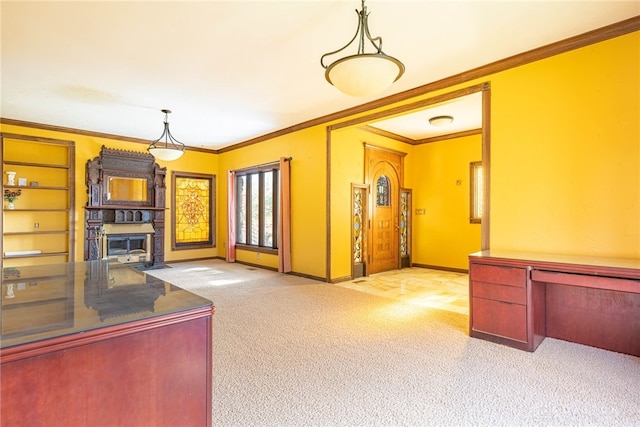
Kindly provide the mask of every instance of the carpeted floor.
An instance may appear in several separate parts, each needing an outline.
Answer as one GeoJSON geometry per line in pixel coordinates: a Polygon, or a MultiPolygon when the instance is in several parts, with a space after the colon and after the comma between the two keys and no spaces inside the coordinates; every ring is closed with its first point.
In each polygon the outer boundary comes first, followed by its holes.
{"type": "Polygon", "coordinates": [[[172,264],[173,268],[146,272],[212,300],[216,307],[213,330],[213,425],[221,426],[640,426],[640,358],[547,338],[533,354],[468,337],[468,315],[370,294],[346,287],[215,260],[172,264]]]}

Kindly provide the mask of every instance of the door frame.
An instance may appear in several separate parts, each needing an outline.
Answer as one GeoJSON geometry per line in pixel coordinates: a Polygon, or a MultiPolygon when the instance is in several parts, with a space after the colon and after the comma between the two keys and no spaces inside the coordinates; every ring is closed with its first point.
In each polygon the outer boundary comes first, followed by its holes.
{"type": "MultiPolygon", "coordinates": [[[[478,92],[482,92],[482,161],[484,173],[483,210],[483,216],[481,226],[481,250],[488,250],[490,246],[490,207],[491,129],[491,83],[487,81],[424,99],[399,106],[392,107],[340,122],[326,126],[326,172],[327,176],[326,183],[326,258],[325,262],[326,274],[326,281],[331,283],[331,251],[332,247],[331,230],[331,217],[332,209],[330,196],[332,187],[331,174],[331,151],[332,141],[331,137],[332,131],[365,124],[372,121],[417,110],[424,109],[430,106],[478,92]]],[[[371,105],[371,109],[393,103],[387,99],[384,104],[371,105]]],[[[418,96],[425,93],[414,91],[413,96],[418,96]]]]}
{"type": "Polygon", "coordinates": [[[375,246],[374,224],[372,224],[376,207],[376,198],[375,191],[376,185],[375,178],[378,171],[382,168],[389,169],[389,178],[393,183],[393,190],[391,195],[392,225],[392,249],[395,260],[395,267],[390,269],[400,269],[399,227],[400,201],[400,192],[404,185],[404,158],[408,153],[381,147],[372,144],[364,143],[365,152],[364,153],[364,170],[365,183],[369,185],[372,190],[369,195],[369,228],[368,232],[369,242],[369,251],[367,255],[368,264],[367,271],[371,272],[374,261],[372,248],[375,246]]]}

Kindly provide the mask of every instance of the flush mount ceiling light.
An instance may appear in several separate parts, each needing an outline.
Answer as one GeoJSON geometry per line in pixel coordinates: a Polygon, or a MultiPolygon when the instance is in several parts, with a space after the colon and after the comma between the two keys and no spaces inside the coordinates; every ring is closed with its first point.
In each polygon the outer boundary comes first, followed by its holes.
{"type": "Polygon", "coordinates": [[[439,127],[448,125],[452,123],[454,119],[452,116],[444,115],[440,116],[435,116],[429,119],[429,123],[434,126],[438,126],[439,127]]]}
{"type": "Polygon", "coordinates": [[[368,26],[368,14],[364,0],[362,0],[362,11],[355,11],[358,15],[358,25],[354,37],[343,47],[335,51],[324,54],[321,58],[321,64],[326,70],[325,79],[343,93],[353,96],[366,96],[381,92],[402,76],[405,70],[403,63],[396,59],[385,54],[382,50],[382,37],[371,38],[368,26]],[[358,45],[357,54],[343,57],[328,65],[324,63],[326,57],[339,53],[352,44],[358,37],[358,45]],[[375,47],[376,53],[365,53],[365,38],[375,47]]]}
{"type": "Polygon", "coordinates": [[[165,113],[164,128],[162,135],[156,140],[149,145],[148,150],[154,157],[161,160],[170,161],[178,159],[184,154],[185,144],[176,140],[172,135],[169,129],[168,115],[172,111],[164,108],[161,112],[165,113]]]}

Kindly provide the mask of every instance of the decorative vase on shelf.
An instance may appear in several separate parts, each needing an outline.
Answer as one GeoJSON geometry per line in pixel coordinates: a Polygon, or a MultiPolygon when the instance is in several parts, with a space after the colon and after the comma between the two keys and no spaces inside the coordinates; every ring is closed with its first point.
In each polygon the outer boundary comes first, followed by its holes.
{"type": "Polygon", "coordinates": [[[11,210],[14,209],[14,201],[21,195],[22,191],[21,189],[15,190],[17,191],[12,191],[8,189],[5,189],[4,194],[4,199],[9,203],[7,208],[11,210]]]}

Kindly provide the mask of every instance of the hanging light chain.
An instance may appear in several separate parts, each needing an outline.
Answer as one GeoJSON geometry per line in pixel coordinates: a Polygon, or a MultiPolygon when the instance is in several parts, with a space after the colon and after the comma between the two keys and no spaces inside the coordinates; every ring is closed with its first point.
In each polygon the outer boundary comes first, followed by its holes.
{"type": "Polygon", "coordinates": [[[367,8],[364,0],[362,0],[362,8],[359,12],[356,8],[355,12],[358,16],[358,25],[355,33],[352,39],[342,47],[334,51],[322,55],[320,60],[322,67],[326,69],[329,66],[324,63],[326,57],[333,55],[342,51],[352,44],[356,38],[359,38],[358,45],[357,55],[365,54],[365,36],[375,48],[377,54],[386,55],[382,50],[382,39],[380,36],[376,37],[371,36],[368,26],[368,20],[369,12],[367,12],[367,8]]]}

